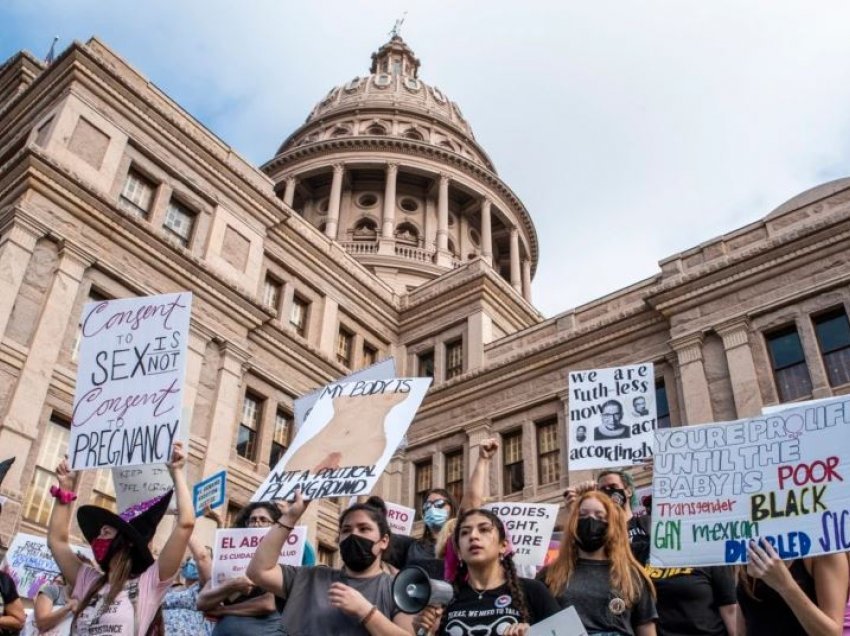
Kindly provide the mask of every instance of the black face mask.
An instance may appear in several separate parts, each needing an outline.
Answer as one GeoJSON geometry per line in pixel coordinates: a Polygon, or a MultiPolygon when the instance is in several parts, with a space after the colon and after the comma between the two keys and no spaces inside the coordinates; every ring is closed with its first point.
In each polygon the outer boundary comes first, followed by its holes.
{"type": "Polygon", "coordinates": [[[621,507],[625,508],[627,497],[625,490],[611,486],[601,488],[601,491],[607,495],[612,501],[621,507]]]}
{"type": "Polygon", "coordinates": [[[584,517],[579,519],[577,527],[576,538],[579,546],[586,552],[594,552],[604,546],[607,537],[608,523],[592,517],[584,517]]]}
{"type": "Polygon", "coordinates": [[[373,564],[377,557],[372,551],[375,541],[359,536],[352,534],[339,543],[340,555],[347,569],[353,572],[361,572],[366,570],[373,564]]]}

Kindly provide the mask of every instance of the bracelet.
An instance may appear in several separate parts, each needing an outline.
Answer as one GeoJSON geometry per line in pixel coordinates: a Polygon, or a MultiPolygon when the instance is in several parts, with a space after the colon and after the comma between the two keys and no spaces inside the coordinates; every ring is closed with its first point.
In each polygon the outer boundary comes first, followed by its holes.
{"type": "Polygon", "coordinates": [[[58,500],[62,504],[68,504],[77,499],[77,494],[71,491],[65,490],[54,484],[49,490],[50,494],[58,500]]]}
{"type": "Polygon", "coordinates": [[[373,604],[371,608],[367,613],[360,621],[360,626],[365,626],[377,611],[377,607],[373,604]]]}
{"type": "Polygon", "coordinates": [[[275,521],[275,524],[289,531],[290,532],[294,531],[294,527],[290,526],[287,525],[282,523],[278,520],[279,521],[275,521]]]}

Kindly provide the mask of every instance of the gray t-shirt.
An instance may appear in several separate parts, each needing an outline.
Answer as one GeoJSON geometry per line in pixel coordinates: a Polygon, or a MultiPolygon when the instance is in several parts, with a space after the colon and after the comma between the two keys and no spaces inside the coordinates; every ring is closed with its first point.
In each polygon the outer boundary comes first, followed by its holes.
{"type": "Polygon", "coordinates": [[[355,578],[348,576],[340,570],[326,567],[298,567],[282,565],[283,585],[286,592],[286,603],[282,615],[283,636],[310,636],[322,634],[338,636],[366,636],[370,632],[361,626],[357,617],[353,617],[330,605],[327,592],[333,582],[341,582],[357,590],[382,613],[391,619],[397,611],[392,598],[392,577],[384,573],[368,578],[355,578]]]}
{"type": "Polygon", "coordinates": [[[59,586],[51,584],[42,586],[38,593],[44,595],[53,602],[54,607],[61,607],[67,604],[66,594],[64,586],[59,586]]]}

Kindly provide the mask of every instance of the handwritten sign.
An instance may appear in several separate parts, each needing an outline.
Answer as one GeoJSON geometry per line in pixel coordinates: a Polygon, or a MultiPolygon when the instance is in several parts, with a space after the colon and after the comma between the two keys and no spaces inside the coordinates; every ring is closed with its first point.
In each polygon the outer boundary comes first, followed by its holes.
{"type": "Polygon", "coordinates": [[[193,501],[196,517],[202,516],[206,507],[215,508],[222,505],[225,499],[226,477],[226,471],[221,471],[213,475],[196,483],[193,488],[193,501]]]}
{"type": "Polygon", "coordinates": [[[157,499],[173,488],[173,482],[167,468],[164,464],[147,465],[115,468],[111,469],[116,496],[116,504],[119,513],[153,499],[157,499]]]}
{"type": "Polygon", "coordinates": [[[575,608],[571,606],[532,626],[528,632],[528,636],[589,636],[581,621],[575,608]]]}
{"type": "MultiPolygon", "coordinates": [[[[54,560],[45,537],[19,532],[14,537],[3,562],[2,569],[9,574],[15,582],[19,595],[29,599],[34,599],[42,586],[50,581],[61,572],[54,560]]],[[[92,555],[88,548],[74,547],[73,550],[91,559],[92,555]]]]}
{"type": "Polygon", "coordinates": [[[514,552],[513,561],[518,566],[538,567],[544,564],[558,514],[559,505],[553,504],[536,504],[516,502],[501,502],[488,504],[483,507],[496,514],[505,525],[514,552]]]}
{"type": "Polygon", "coordinates": [[[654,368],[652,362],[636,365],[569,373],[569,401],[570,441],[569,464],[570,470],[580,470],[634,465],[652,455],[653,432],[656,419],[654,368]]]}
{"type": "Polygon", "coordinates": [[[387,520],[393,534],[396,534],[409,536],[412,530],[414,521],[415,513],[414,509],[389,502],[385,502],[387,510],[387,520]]]}
{"type": "MultiPolygon", "coordinates": [[[[225,581],[243,576],[256,550],[269,528],[236,528],[217,530],[213,550],[212,587],[220,586],[225,581]]],[[[282,549],[278,563],[287,565],[300,566],[302,562],[307,534],[307,526],[296,526],[289,534],[282,549]]]]}
{"type": "Polygon", "coordinates": [[[653,480],[651,564],[663,567],[682,566],[722,565],[745,562],[747,540],[762,536],[772,543],[783,560],[850,550],[850,488],[845,484],[850,467],[850,398],[843,397],[737,421],[656,431],[656,451],[653,480]]]}
{"type": "Polygon", "coordinates": [[[69,445],[70,462],[74,469],[165,463],[169,458],[173,442],[178,438],[182,417],[182,400],[192,295],[188,291],[174,294],[89,303],[85,306],[81,321],[80,355],[69,445]]]}
{"type": "Polygon", "coordinates": [[[290,447],[254,495],[251,501],[291,500],[299,487],[305,499],[353,496],[370,492],[398,447],[431,383],[431,378],[398,378],[390,380],[361,381],[329,386],[318,399],[290,447]]]}

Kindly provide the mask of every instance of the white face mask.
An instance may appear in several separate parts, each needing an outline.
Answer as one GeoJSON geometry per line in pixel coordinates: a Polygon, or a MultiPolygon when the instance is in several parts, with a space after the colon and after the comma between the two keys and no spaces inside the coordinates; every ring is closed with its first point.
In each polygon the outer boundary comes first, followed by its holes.
{"type": "Polygon", "coordinates": [[[437,530],[441,529],[448,519],[449,515],[449,511],[447,507],[442,508],[430,507],[424,513],[423,518],[426,525],[432,530],[437,530]]]}

